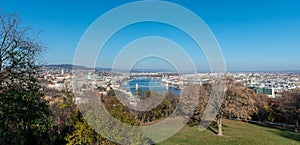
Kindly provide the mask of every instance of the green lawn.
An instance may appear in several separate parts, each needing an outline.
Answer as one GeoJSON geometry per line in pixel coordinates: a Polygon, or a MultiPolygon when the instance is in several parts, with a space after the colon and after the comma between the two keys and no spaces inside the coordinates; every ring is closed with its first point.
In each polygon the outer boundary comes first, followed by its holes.
{"type": "MultiPolygon", "coordinates": [[[[167,140],[163,142],[159,143],[159,145],[201,145],[210,144],[208,145],[215,144],[244,145],[248,144],[261,145],[283,145],[296,144],[300,144],[300,133],[296,133],[285,130],[274,129],[274,128],[263,127],[239,121],[223,120],[224,125],[223,130],[224,137],[216,136],[212,131],[207,129],[201,132],[198,131],[198,126],[185,126],[182,130],[172,137],[167,140]]],[[[217,130],[214,127],[213,130],[217,130]]]]}

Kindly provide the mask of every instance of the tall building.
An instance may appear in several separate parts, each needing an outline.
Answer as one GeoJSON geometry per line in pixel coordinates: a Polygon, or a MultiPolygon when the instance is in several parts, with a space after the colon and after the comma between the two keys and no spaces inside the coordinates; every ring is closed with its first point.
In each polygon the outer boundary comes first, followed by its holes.
{"type": "Polygon", "coordinates": [[[62,67],[61,71],[61,75],[64,75],[64,69],[62,67]]]}

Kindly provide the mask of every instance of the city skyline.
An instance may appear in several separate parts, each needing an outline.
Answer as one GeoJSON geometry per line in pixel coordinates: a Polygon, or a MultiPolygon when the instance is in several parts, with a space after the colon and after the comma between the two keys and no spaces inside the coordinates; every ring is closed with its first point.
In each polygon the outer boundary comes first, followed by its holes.
{"type": "MultiPolygon", "coordinates": [[[[180,5],[189,9],[203,19],[214,34],[220,44],[228,71],[269,71],[292,70],[300,70],[300,61],[298,58],[300,42],[298,40],[300,37],[300,10],[296,7],[300,4],[297,0],[282,1],[251,1],[245,2],[235,1],[189,1],[185,2],[175,1],[169,1],[180,5]]],[[[48,64],[72,64],[77,44],[87,28],[101,15],[113,8],[131,1],[91,1],[83,3],[75,1],[70,2],[66,1],[46,1],[42,2],[32,1],[11,1],[5,0],[0,2],[2,9],[6,12],[19,12],[22,19],[22,24],[26,26],[28,25],[35,29],[42,31],[41,40],[48,47],[42,58],[48,64]]],[[[195,50],[190,38],[175,28],[159,23],[148,22],[132,25],[125,28],[116,35],[106,47],[104,54],[116,55],[123,45],[137,38],[152,35],[159,35],[182,43],[184,47],[196,63],[197,68],[204,70],[208,68],[205,57],[200,50],[195,50]]],[[[112,61],[108,55],[103,55],[97,63],[99,67],[107,67],[112,61]]],[[[158,60],[156,63],[158,68],[162,67],[158,60]]]]}

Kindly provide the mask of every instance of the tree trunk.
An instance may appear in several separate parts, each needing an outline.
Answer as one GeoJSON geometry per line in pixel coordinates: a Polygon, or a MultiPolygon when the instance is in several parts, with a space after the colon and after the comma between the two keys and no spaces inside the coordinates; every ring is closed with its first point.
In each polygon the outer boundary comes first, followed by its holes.
{"type": "Polygon", "coordinates": [[[297,134],[299,125],[298,123],[298,119],[297,118],[295,125],[295,131],[297,134]]]}
{"type": "Polygon", "coordinates": [[[217,117],[217,121],[218,131],[218,136],[223,136],[222,129],[222,122],[221,117],[217,117]]]}

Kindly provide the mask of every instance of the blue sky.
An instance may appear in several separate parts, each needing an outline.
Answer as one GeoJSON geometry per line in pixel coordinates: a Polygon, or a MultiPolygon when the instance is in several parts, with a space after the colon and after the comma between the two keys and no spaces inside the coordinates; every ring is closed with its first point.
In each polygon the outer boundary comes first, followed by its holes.
{"type": "MultiPolygon", "coordinates": [[[[184,1],[175,0],[171,1],[191,10],[204,20],[216,37],[221,47],[226,63],[227,70],[260,70],[264,71],[273,70],[300,70],[300,1],[296,0],[236,0],[188,0],[184,1]]],[[[1,8],[7,12],[19,12],[22,19],[22,24],[30,26],[37,30],[42,30],[41,40],[48,47],[42,58],[48,64],[59,64],[72,63],[77,45],[81,37],[87,28],[100,16],[109,10],[120,5],[132,1],[116,0],[79,1],[73,0],[46,0],[42,1],[30,0],[0,0],[1,8]]],[[[115,35],[103,50],[105,52],[98,59],[97,65],[104,67],[109,66],[121,46],[133,40],[143,36],[152,35],[157,35],[169,38],[182,44],[187,50],[197,67],[202,68],[207,68],[207,63],[203,54],[194,51],[195,44],[184,34],[174,28],[163,24],[155,23],[143,23],[126,27],[115,35]]],[[[144,64],[152,67],[151,63],[155,63],[158,68],[165,66],[157,61],[148,61],[152,59],[147,59],[144,64]]]]}

